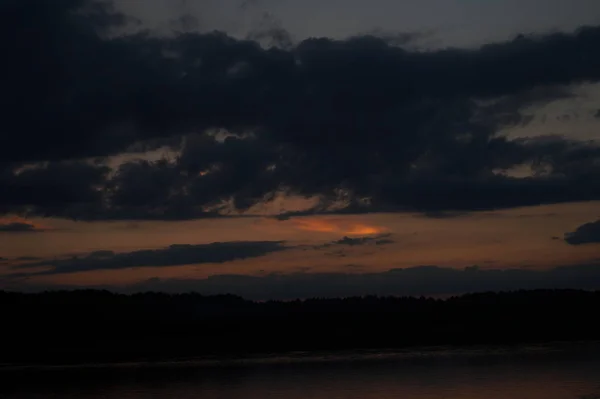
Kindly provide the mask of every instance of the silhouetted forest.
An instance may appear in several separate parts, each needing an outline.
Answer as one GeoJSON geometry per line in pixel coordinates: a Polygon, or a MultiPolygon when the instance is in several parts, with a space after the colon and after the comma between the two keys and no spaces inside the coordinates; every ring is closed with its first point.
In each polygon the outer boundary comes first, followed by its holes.
{"type": "Polygon", "coordinates": [[[238,356],[289,351],[303,351],[399,348],[418,345],[514,344],[519,343],[600,339],[600,324],[595,320],[600,306],[600,291],[545,290],[471,294],[444,299],[398,297],[360,297],[337,299],[314,299],[283,302],[252,302],[232,295],[208,296],[193,293],[175,295],[159,293],[124,295],[102,291],[84,290],[29,294],[0,292],[0,309],[2,316],[2,335],[0,363],[57,363],[179,359],[206,356],[238,356]]]}

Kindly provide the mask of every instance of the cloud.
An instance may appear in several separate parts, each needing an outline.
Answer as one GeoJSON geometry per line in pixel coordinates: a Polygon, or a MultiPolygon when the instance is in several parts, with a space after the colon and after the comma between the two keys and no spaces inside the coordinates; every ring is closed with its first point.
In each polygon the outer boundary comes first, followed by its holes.
{"type": "Polygon", "coordinates": [[[322,198],[317,214],[343,199],[350,209],[444,211],[489,209],[558,202],[600,199],[598,145],[557,139],[553,142],[511,140],[497,135],[503,126],[528,123],[520,109],[570,95],[569,85],[597,81],[600,77],[600,27],[584,27],[575,32],[525,36],[472,49],[415,50],[404,45],[411,35],[399,42],[369,34],[342,40],[311,38],[295,44],[271,16],[251,40],[239,40],[222,33],[176,33],[165,38],[147,33],[125,34],[130,18],[115,11],[110,2],[87,0],[58,1],[26,0],[0,2],[0,44],[5,54],[0,73],[7,78],[0,97],[4,114],[0,128],[5,132],[0,150],[0,191],[8,195],[0,201],[0,212],[85,219],[187,219],[213,216],[227,204],[242,211],[279,193],[322,198]],[[173,160],[127,162],[114,171],[107,167],[106,156],[154,148],[167,142],[179,155],[173,160]],[[533,165],[539,173],[524,180],[496,174],[521,165],[533,165]],[[277,39],[282,48],[261,46],[256,40],[277,39]],[[214,132],[230,132],[228,139],[220,140],[214,132]]]}
{"type": "Polygon", "coordinates": [[[467,215],[466,214],[463,210],[463,212],[453,211],[434,210],[430,211],[425,211],[423,214],[424,217],[435,219],[441,219],[456,218],[467,215]]]}
{"type": "MultiPolygon", "coordinates": [[[[389,238],[393,235],[390,233],[384,233],[382,234],[370,235],[358,237],[351,237],[345,236],[338,240],[331,241],[324,244],[312,246],[301,246],[297,247],[305,250],[311,248],[316,250],[329,249],[335,246],[339,247],[346,246],[350,247],[370,245],[381,246],[395,243],[395,241],[389,238]]],[[[337,249],[332,252],[326,253],[329,255],[339,257],[344,257],[349,256],[344,249],[337,249]]]]}
{"type": "Polygon", "coordinates": [[[391,236],[391,234],[381,234],[383,235],[374,236],[358,237],[352,238],[346,236],[339,240],[332,242],[332,244],[337,245],[341,245],[354,246],[370,244],[372,243],[376,245],[385,245],[389,244],[394,243],[394,241],[386,238],[391,236]]]}
{"type": "Polygon", "coordinates": [[[600,289],[600,266],[595,264],[564,267],[541,271],[520,269],[494,270],[486,270],[475,267],[468,267],[464,269],[454,269],[431,266],[425,266],[402,269],[395,269],[380,273],[311,273],[275,274],[264,276],[222,275],[194,281],[187,280],[153,279],[131,286],[127,290],[136,291],[157,290],[171,292],[197,291],[206,294],[232,293],[251,299],[288,299],[314,297],[341,297],[365,295],[394,295],[398,296],[411,295],[448,295],[472,292],[517,290],[526,289],[600,289]]]}
{"type": "Polygon", "coordinates": [[[117,270],[138,267],[164,267],[208,263],[222,263],[235,260],[259,257],[274,252],[281,251],[286,249],[282,241],[241,241],[239,242],[217,242],[209,244],[189,245],[172,245],[166,248],[151,250],[144,250],[122,253],[116,253],[112,251],[96,251],[82,257],[74,257],[66,259],[45,260],[33,263],[22,264],[14,267],[14,269],[23,271],[22,276],[47,275],[99,270],[117,270]],[[27,273],[27,270],[41,266],[52,268],[46,271],[27,273]]]}
{"type": "Polygon", "coordinates": [[[293,39],[289,32],[281,26],[281,22],[270,13],[264,12],[258,26],[247,35],[247,39],[254,40],[270,47],[276,46],[280,48],[287,49],[292,48],[294,43],[293,39]]]}
{"type": "Polygon", "coordinates": [[[20,261],[27,261],[40,260],[43,258],[31,256],[23,256],[15,258],[15,260],[20,261]]]}
{"type": "Polygon", "coordinates": [[[0,232],[34,232],[38,231],[34,225],[25,223],[9,223],[7,224],[0,224],[0,232]]]}
{"type": "Polygon", "coordinates": [[[338,233],[355,236],[356,235],[367,235],[380,234],[388,230],[385,227],[353,222],[340,219],[327,219],[319,217],[303,217],[301,218],[293,218],[292,223],[297,229],[306,231],[328,233],[338,233]]]}
{"type": "Polygon", "coordinates": [[[110,170],[107,166],[87,163],[64,161],[64,162],[43,163],[27,167],[15,168],[12,174],[4,178],[0,177],[0,183],[6,194],[0,198],[0,209],[21,213],[27,215],[31,209],[33,214],[40,216],[61,216],[77,219],[80,215],[99,208],[102,201],[102,194],[100,190],[110,170]]]}
{"type": "Polygon", "coordinates": [[[25,233],[42,232],[50,229],[45,226],[34,223],[18,217],[10,217],[8,218],[0,218],[0,233],[25,233]]]}
{"type": "Polygon", "coordinates": [[[600,243],[600,219],[598,221],[587,223],[580,226],[573,232],[566,233],[564,239],[568,243],[572,245],[580,245],[594,243],[600,243]]]}

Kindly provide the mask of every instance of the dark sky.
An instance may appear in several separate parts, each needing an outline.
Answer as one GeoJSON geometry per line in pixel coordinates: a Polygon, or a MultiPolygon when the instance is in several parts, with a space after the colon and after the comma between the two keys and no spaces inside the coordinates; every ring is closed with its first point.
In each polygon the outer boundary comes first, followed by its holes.
{"type": "MultiPolygon", "coordinates": [[[[333,1],[215,1],[117,0],[113,3],[88,0],[0,0],[0,44],[6,53],[2,65],[0,171],[0,288],[29,289],[52,287],[95,286],[124,289],[135,287],[199,287],[240,288],[238,280],[222,279],[224,274],[265,280],[266,297],[274,274],[297,278],[317,278],[323,273],[351,274],[375,291],[370,273],[427,265],[458,269],[475,265],[485,269],[523,269],[549,272],[555,267],[572,267],[575,274],[598,261],[600,234],[600,84],[600,4],[596,1],[333,1]]],[[[426,292],[433,290],[426,273],[421,275],[426,292]]],[[[543,277],[547,285],[558,280],[543,277]]]]}
{"type": "Polygon", "coordinates": [[[207,30],[215,29],[224,30],[234,35],[244,35],[258,27],[265,14],[299,40],[315,36],[342,38],[376,30],[388,32],[419,32],[433,34],[434,40],[430,43],[436,46],[472,46],[495,40],[505,40],[512,37],[517,33],[542,33],[559,30],[572,30],[584,25],[593,25],[600,22],[600,4],[592,0],[575,0],[568,2],[561,0],[491,0],[487,1],[467,0],[374,0],[367,2],[360,0],[307,0],[303,1],[287,0],[206,0],[202,1],[186,0],[158,0],[142,3],[136,0],[119,0],[117,4],[124,10],[139,17],[148,25],[157,28],[168,29],[170,22],[185,14],[191,15],[197,20],[199,28],[207,30]]]}

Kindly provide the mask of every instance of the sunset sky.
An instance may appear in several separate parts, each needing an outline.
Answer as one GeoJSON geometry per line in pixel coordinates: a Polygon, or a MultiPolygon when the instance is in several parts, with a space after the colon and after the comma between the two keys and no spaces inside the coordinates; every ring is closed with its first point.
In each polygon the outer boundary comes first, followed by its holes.
{"type": "Polygon", "coordinates": [[[407,1],[309,0],[117,0],[113,2],[25,0],[0,2],[0,42],[5,51],[0,148],[0,289],[19,290],[89,287],[128,291],[146,290],[228,292],[262,299],[289,295],[386,294],[449,294],[463,291],[541,287],[600,288],[600,9],[600,2],[589,0],[504,1],[438,0],[407,1]]]}

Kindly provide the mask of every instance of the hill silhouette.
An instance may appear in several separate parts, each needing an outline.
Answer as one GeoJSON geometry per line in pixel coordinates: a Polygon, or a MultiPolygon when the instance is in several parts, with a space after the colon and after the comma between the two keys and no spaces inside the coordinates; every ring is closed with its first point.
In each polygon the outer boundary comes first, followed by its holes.
{"type": "Polygon", "coordinates": [[[425,345],[513,344],[556,341],[595,340],[600,339],[600,325],[595,322],[595,315],[600,306],[600,291],[544,290],[470,294],[443,299],[404,297],[381,297],[323,298],[289,301],[253,302],[233,295],[205,296],[195,293],[184,294],[146,293],[127,295],[95,290],[80,290],[28,294],[0,291],[0,307],[3,335],[0,363],[17,364],[61,364],[87,362],[141,361],[183,359],[207,356],[231,356],[300,351],[400,348],[425,345]]]}

